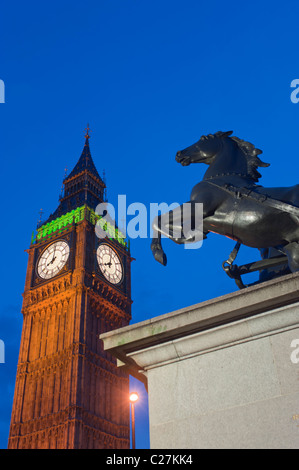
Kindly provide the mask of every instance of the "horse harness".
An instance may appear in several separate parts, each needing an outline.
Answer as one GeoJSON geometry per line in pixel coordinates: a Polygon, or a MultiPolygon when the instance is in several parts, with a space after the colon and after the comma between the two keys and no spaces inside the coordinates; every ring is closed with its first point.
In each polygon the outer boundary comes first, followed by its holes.
{"type": "MultiPolygon", "coordinates": [[[[240,266],[233,265],[241,245],[238,241],[230,254],[227,260],[222,263],[222,267],[228,276],[234,279],[239,288],[246,288],[241,279],[241,275],[256,271],[260,271],[264,269],[279,266],[287,262],[286,256],[279,256],[266,259],[240,266]]],[[[299,217],[299,207],[274,199],[266,195],[262,195],[249,188],[243,187],[236,187],[230,184],[225,184],[224,187],[210,181],[204,181],[207,183],[225,192],[238,199],[245,198],[249,199],[257,203],[262,204],[275,209],[292,214],[299,217]]]]}
{"type": "Polygon", "coordinates": [[[207,183],[222,190],[239,199],[246,198],[254,201],[260,204],[263,204],[281,211],[291,213],[299,217],[299,207],[294,206],[288,203],[274,199],[266,195],[262,195],[258,193],[251,189],[244,187],[236,187],[230,184],[225,184],[224,187],[210,181],[204,181],[207,183]]]}

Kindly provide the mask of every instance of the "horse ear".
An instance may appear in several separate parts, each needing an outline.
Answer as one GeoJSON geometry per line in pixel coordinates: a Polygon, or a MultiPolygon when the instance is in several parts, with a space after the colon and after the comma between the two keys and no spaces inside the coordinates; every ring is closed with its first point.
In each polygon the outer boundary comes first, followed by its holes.
{"type": "Polygon", "coordinates": [[[234,132],[232,131],[227,131],[223,133],[223,135],[228,137],[229,136],[234,132]]]}
{"type": "Polygon", "coordinates": [[[260,161],[260,165],[258,166],[265,167],[269,167],[270,165],[270,163],[267,163],[260,161]]]}
{"type": "MultiPolygon", "coordinates": [[[[262,161],[261,161],[259,157],[256,157],[258,162],[258,166],[261,167],[269,167],[270,165],[270,163],[266,163],[262,161]]],[[[262,153],[261,150],[260,153],[262,153]]]]}
{"type": "Polygon", "coordinates": [[[266,163],[261,160],[260,159],[260,158],[256,156],[263,153],[263,151],[257,148],[256,147],[253,151],[254,156],[255,155],[258,162],[258,165],[261,167],[269,167],[270,165],[270,163],[266,163]]]}

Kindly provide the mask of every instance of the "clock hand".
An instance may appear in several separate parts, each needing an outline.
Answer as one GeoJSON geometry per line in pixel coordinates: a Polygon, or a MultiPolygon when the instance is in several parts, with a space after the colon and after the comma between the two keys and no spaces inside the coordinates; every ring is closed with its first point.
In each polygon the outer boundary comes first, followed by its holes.
{"type": "Polygon", "coordinates": [[[53,257],[52,259],[47,265],[48,267],[51,263],[52,265],[56,259],[55,252],[56,254],[56,246],[54,249],[53,257]]]}
{"type": "Polygon", "coordinates": [[[54,261],[55,261],[56,257],[52,257],[54,258],[47,264],[48,267],[51,263],[52,265],[54,261]]]}
{"type": "Polygon", "coordinates": [[[53,263],[53,257],[52,260],[46,265],[48,266],[53,263]]]}
{"type": "Polygon", "coordinates": [[[108,263],[104,263],[104,265],[108,265],[110,268],[112,264],[111,261],[111,255],[109,255],[110,260],[109,261],[108,263]]]}

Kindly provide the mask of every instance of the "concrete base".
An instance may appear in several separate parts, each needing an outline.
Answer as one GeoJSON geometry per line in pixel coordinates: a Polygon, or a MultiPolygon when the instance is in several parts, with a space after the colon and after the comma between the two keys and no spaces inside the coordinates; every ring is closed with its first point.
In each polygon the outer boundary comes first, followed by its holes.
{"type": "Polygon", "coordinates": [[[172,449],[227,448],[242,449],[263,448],[274,449],[299,448],[299,361],[299,354],[290,344],[297,339],[299,344],[299,272],[196,305],[101,335],[105,349],[117,356],[120,367],[125,367],[130,374],[139,378],[148,386],[149,398],[150,440],[152,449],[172,449]]]}

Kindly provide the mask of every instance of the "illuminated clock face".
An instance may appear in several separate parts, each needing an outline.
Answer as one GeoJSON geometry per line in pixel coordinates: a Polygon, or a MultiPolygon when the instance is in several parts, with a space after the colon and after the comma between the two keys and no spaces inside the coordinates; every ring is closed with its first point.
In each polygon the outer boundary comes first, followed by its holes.
{"type": "Polygon", "coordinates": [[[105,244],[100,244],[97,250],[97,258],[99,267],[104,276],[107,280],[113,284],[118,284],[122,281],[123,277],[123,269],[121,261],[117,254],[109,245],[105,244]]]}
{"type": "Polygon", "coordinates": [[[65,265],[69,257],[70,250],[67,242],[60,240],[62,241],[57,241],[47,247],[40,257],[38,262],[37,271],[38,275],[43,279],[49,279],[57,275],[65,265]]]}

